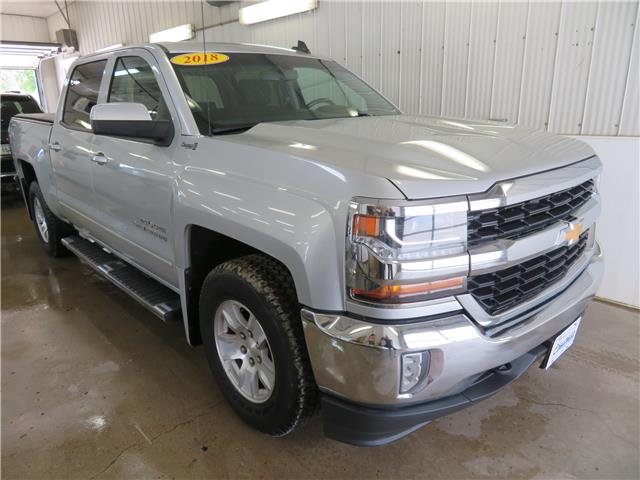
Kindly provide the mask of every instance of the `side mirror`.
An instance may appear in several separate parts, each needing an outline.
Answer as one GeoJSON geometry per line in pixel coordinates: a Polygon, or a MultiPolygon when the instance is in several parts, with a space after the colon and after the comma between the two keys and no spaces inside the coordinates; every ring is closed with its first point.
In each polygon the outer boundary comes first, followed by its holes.
{"type": "Polygon", "coordinates": [[[168,120],[152,120],[150,115],[145,105],[138,103],[102,103],[92,107],[90,114],[91,125],[95,134],[132,138],[150,139],[162,143],[169,143],[173,132],[172,122],[168,120]]]}

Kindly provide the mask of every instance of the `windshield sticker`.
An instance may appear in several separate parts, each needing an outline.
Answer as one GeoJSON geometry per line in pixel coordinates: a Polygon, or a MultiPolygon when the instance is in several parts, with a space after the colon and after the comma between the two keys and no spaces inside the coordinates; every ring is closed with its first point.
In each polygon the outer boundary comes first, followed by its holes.
{"type": "Polygon", "coordinates": [[[172,57],[170,61],[175,64],[189,66],[198,66],[222,63],[229,60],[229,56],[220,53],[206,52],[207,53],[199,52],[195,52],[191,53],[186,53],[172,57]]]}

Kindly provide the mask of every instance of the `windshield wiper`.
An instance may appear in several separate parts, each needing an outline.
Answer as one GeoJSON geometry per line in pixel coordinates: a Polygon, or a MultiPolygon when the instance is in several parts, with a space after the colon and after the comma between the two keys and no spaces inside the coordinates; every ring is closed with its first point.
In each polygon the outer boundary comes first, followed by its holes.
{"type": "Polygon", "coordinates": [[[258,124],[249,124],[245,125],[229,127],[214,128],[212,131],[213,134],[219,134],[240,133],[246,131],[252,128],[258,124]]]}

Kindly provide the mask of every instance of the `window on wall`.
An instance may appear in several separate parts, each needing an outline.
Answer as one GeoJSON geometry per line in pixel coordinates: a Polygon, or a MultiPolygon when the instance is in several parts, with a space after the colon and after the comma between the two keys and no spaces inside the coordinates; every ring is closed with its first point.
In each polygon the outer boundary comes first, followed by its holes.
{"type": "Polygon", "coordinates": [[[129,57],[122,57],[117,60],[111,81],[108,102],[140,103],[146,106],[153,120],[169,120],[170,116],[157,81],[149,64],[142,57],[131,56],[129,57]]]}
{"type": "Polygon", "coordinates": [[[105,60],[78,65],[74,70],[70,78],[65,101],[63,116],[63,123],[70,127],[85,130],[91,130],[90,117],[90,112],[92,107],[97,104],[100,85],[106,65],[106,60],[105,60]]]}

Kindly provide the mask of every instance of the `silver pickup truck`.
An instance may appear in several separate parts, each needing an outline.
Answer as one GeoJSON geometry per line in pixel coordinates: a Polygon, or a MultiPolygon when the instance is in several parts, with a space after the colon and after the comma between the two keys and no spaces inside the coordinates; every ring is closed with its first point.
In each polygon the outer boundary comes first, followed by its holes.
{"type": "Polygon", "coordinates": [[[604,269],[594,224],[601,208],[597,185],[602,163],[582,142],[522,127],[459,119],[405,115],[374,89],[332,60],[311,55],[304,47],[285,49],[248,45],[187,43],[127,47],[79,59],[71,68],[55,115],[17,115],[10,124],[11,146],[26,204],[43,247],[53,257],[71,251],[167,322],[182,322],[190,345],[203,343],[214,377],[233,408],[249,425],[274,436],[294,431],[320,407],[326,436],[360,446],[391,442],[440,417],[492,395],[536,363],[547,369],[572,343],[585,308],[597,289],[604,269]]]}

